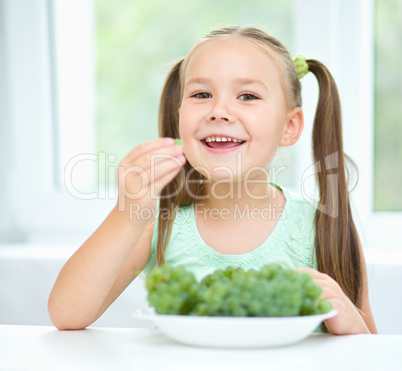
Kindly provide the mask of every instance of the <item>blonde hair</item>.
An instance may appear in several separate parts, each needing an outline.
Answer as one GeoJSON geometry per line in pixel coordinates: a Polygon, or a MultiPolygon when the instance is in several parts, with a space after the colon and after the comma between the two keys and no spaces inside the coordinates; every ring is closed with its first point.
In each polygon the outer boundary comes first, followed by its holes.
{"type": "MultiPolygon", "coordinates": [[[[316,76],[319,87],[319,94],[313,129],[313,153],[314,161],[317,165],[316,174],[320,197],[319,207],[316,212],[315,219],[316,230],[315,245],[318,269],[334,278],[357,307],[361,307],[362,281],[360,243],[350,208],[346,162],[354,166],[353,162],[343,153],[343,146],[340,99],[334,79],[327,68],[318,60],[307,59],[309,70],[316,76]],[[326,166],[335,155],[337,164],[335,177],[333,166],[326,166]]],[[[189,59],[199,45],[212,39],[228,37],[241,37],[259,45],[267,51],[277,64],[283,76],[283,87],[289,103],[292,107],[301,107],[302,103],[300,82],[293,62],[287,50],[280,41],[258,29],[250,27],[226,27],[210,32],[190,50],[188,56],[175,64],[168,75],[162,94],[159,113],[159,136],[179,138],[179,121],[178,112],[182,95],[184,74],[189,59]]],[[[156,250],[157,265],[165,263],[165,248],[168,244],[178,207],[193,204],[196,197],[206,196],[202,184],[203,177],[187,162],[179,175],[165,187],[161,194],[157,245],[156,250]]]]}

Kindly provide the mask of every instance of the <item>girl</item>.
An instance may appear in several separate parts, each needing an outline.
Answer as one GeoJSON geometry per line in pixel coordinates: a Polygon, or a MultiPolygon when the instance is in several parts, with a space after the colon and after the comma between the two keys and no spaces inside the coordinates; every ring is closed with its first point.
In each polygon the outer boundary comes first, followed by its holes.
{"type": "Polygon", "coordinates": [[[318,61],[300,58],[296,61],[297,69],[284,46],[277,40],[254,28],[228,27],[212,32],[194,46],[187,56],[173,67],[167,79],[162,95],[159,116],[160,138],[140,145],[131,151],[119,166],[119,195],[117,205],[99,228],[68,261],[60,273],[49,298],[49,312],[54,325],[60,329],[81,329],[93,323],[134,279],[142,271],[148,273],[153,266],[168,262],[173,265],[185,264],[199,279],[217,269],[231,265],[257,269],[265,264],[273,262],[308,272],[323,289],[323,297],[331,301],[338,314],[324,323],[332,334],[377,333],[369,303],[365,261],[350,209],[343,151],[340,102],[335,82],[326,67],[318,61]],[[313,129],[313,147],[320,197],[315,207],[280,186],[268,182],[268,174],[278,146],[290,146],[297,142],[303,128],[300,78],[309,71],[316,76],[319,86],[319,99],[313,129]],[[184,144],[183,148],[172,139],[180,137],[184,144]]]}

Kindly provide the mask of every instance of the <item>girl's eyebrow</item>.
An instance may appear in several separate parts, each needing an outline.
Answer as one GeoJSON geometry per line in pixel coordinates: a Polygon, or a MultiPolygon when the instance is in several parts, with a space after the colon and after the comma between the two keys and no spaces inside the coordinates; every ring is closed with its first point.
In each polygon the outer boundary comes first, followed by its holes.
{"type": "Polygon", "coordinates": [[[202,78],[198,77],[197,78],[193,78],[187,81],[186,84],[187,86],[191,84],[206,84],[211,83],[211,79],[206,78],[202,78]]]}
{"type": "MultiPolygon", "coordinates": [[[[236,86],[237,85],[241,85],[239,86],[248,85],[259,85],[268,90],[268,86],[262,81],[258,79],[244,78],[238,77],[240,78],[235,79],[236,86]]],[[[188,86],[192,84],[211,84],[212,80],[208,78],[197,77],[195,78],[189,79],[185,86],[188,86]]]]}
{"type": "Polygon", "coordinates": [[[268,90],[268,86],[262,81],[258,79],[244,78],[239,78],[235,81],[240,85],[259,85],[268,90]]]}

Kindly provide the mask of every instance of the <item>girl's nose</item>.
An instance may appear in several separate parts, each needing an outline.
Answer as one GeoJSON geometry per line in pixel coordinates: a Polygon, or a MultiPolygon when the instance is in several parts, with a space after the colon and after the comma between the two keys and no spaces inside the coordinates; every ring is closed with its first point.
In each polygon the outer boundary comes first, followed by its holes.
{"type": "Polygon", "coordinates": [[[208,115],[207,121],[212,122],[218,122],[220,121],[230,123],[235,122],[235,115],[230,112],[229,107],[222,102],[217,102],[213,107],[208,115]]]}

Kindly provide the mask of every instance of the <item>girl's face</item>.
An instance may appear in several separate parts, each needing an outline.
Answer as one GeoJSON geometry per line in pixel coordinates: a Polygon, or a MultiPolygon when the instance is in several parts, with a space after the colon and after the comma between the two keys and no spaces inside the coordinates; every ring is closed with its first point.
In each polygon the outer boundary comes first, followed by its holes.
{"type": "Polygon", "coordinates": [[[289,116],[289,111],[281,83],[281,75],[279,69],[267,52],[261,47],[241,37],[231,37],[209,40],[201,44],[191,56],[185,71],[183,99],[179,111],[179,122],[180,136],[184,143],[184,152],[189,163],[205,176],[214,180],[232,179],[236,181],[245,177],[249,179],[261,175],[261,171],[252,171],[251,168],[259,169],[263,168],[268,169],[283,138],[289,116]]]}

